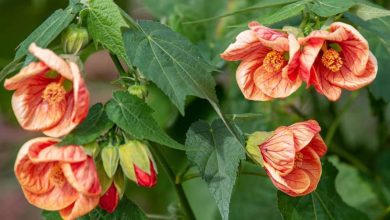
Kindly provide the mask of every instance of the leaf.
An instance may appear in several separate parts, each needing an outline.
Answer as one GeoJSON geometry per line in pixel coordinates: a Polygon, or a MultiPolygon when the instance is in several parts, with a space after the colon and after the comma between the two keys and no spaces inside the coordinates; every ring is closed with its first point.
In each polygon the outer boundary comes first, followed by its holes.
{"type": "Polygon", "coordinates": [[[123,91],[114,92],[113,99],[108,102],[106,106],[106,111],[109,119],[119,126],[123,130],[137,139],[145,139],[170,147],[176,149],[184,150],[184,147],[171,138],[166,134],[163,131],[158,125],[151,115],[152,111],[150,107],[137,97],[123,91]]]}
{"type": "Polygon", "coordinates": [[[113,125],[113,122],[111,122],[106,114],[104,107],[100,102],[90,108],[88,115],[84,121],[74,130],[63,139],[59,145],[68,145],[72,144],[81,145],[93,142],[97,138],[102,134],[106,133],[113,125]]]}
{"type": "Polygon", "coordinates": [[[159,23],[151,21],[139,21],[140,29],[125,29],[123,36],[127,54],[130,62],[134,65],[139,68],[146,78],[154,82],[171,100],[183,115],[186,96],[191,95],[217,102],[217,98],[214,90],[215,82],[210,73],[213,69],[202,57],[197,48],[185,38],[179,34],[174,32],[167,27],[159,23]]]}
{"type": "Polygon", "coordinates": [[[337,192],[335,186],[335,182],[337,171],[335,167],[330,162],[324,161],[323,166],[323,170],[321,180],[316,190],[311,194],[301,197],[291,197],[279,191],[278,194],[278,206],[284,220],[298,220],[305,219],[328,220],[342,220],[346,219],[361,220],[368,220],[368,217],[363,213],[347,205],[341,198],[337,192]]]}
{"type": "Polygon", "coordinates": [[[113,53],[117,55],[122,59],[127,60],[126,57],[121,30],[122,27],[129,27],[125,21],[122,16],[118,6],[111,0],[90,0],[89,3],[87,19],[88,29],[90,35],[96,43],[99,43],[103,45],[103,47],[109,50],[113,53]]]}
{"type": "Polygon", "coordinates": [[[348,11],[350,8],[356,4],[354,0],[313,0],[309,5],[309,9],[314,13],[322,17],[327,17],[339,14],[340,13],[348,11]]]}
{"type": "Polygon", "coordinates": [[[101,152],[101,156],[103,164],[104,169],[108,177],[111,178],[113,177],[117,169],[119,161],[119,155],[117,147],[109,146],[107,146],[103,148],[101,152]]]}
{"type": "Polygon", "coordinates": [[[358,4],[352,8],[351,11],[352,13],[356,15],[362,19],[366,21],[369,20],[382,17],[390,16],[390,11],[382,8],[373,6],[366,4],[358,4]]]}
{"type": "MultiPolygon", "coordinates": [[[[61,9],[57,10],[50,16],[36,29],[20,44],[17,51],[16,50],[15,59],[25,56],[28,52],[28,48],[31,43],[35,42],[38,46],[42,47],[46,47],[70,24],[82,7],[78,4],[70,4],[65,10],[61,9]]],[[[24,63],[25,66],[33,60],[33,55],[28,55],[24,63]]]]}
{"type": "Polygon", "coordinates": [[[59,213],[58,211],[50,211],[42,210],[41,214],[44,220],[62,220],[62,218],[59,213]]]}
{"type": "Polygon", "coordinates": [[[3,81],[5,77],[6,77],[10,74],[16,72],[22,68],[23,66],[23,61],[22,63],[23,57],[19,57],[8,64],[0,71],[0,81],[3,81]]]}
{"type": "Polygon", "coordinates": [[[105,211],[99,208],[97,208],[90,213],[85,216],[84,215],[81,219],[80,217],[79,220],[98,220],[96,219],[103,220],[147,220],[147,218],[145,214],[138,206],[128,199],[124,197],[125,198],[122,198],[118,205],[116,209],[113,213],[108,213],[105,211]]]}
{"type": "Polygon", "coordinates": [[[273,14],[264,16],[259,21],[265,25],[268,25],[276,23],[295,16],[300,14],[305,8],[306,7],[305,5],[311,0],[303,0],[296,2],[282,7],[275,12],[273,14]]]}
{"type": "Polygon", "coordinates": [[[231,134],[220,120],[216,120],[210,126],[207,122],[199,121],[192,125],[187,133],[186,146],[188,148],[196,147],[197,151],[187,151],[188,159],[197,166],[203,178],[208,185],[209,189],[217,204],[223,219],[228,219],[230,202],[233,189],[236,179],[238,167],[240,163],[240,160],[245,159],[245,153],[239,141],[231,135],[231,134]]]}

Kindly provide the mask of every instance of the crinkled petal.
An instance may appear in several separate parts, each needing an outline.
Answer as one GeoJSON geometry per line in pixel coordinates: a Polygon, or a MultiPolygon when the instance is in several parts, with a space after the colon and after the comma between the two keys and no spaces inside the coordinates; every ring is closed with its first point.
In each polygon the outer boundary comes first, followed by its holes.
{"type": "Polygon", "coordinates": [[[41,75],[49,70],[49,68],[42,62],[31,62],[30,64],[22,68],[19,73],[12,77],[8,79],[6,79],[4,83],[4,87],[8,90],[15,90],[22,86],[24,86],[29,83],[30,79],[35,81],[34,85],[37,81],[39,81],[43,79],[41,75]]]}
{"type": "Polygon", "coordinates": [[[351,91],[359,89],[371,83],[375,78],[378,70],[377,61],[374,55],[371,52],[366,67],[362,72],[363,73],[356,74],[350,69],[348,69],[348,66],[343,66],[340,71],[334,73],[332,72],[325,72],[324,77],[328,81],[334,85],[351,91]]]}
{"type": "Polygon", "coordinates": [[[32,144],[28,152],[28,155],[31,161],[35,163],[50,162],[56,161],[74,163],[81,162],[87,159],[87,155],[84,151],[80,146],[73,145],[58,147],[54,145],[46,145],[39,143],[32,144]]]}
{"type": "Polygon", "coordinates": [[[74,80],[69,66],[66,61],[57,55],[52,51],[48,49],[43,49],[39,47],[34,43],[32,43],[29,47],[29,52],[32,54],[41,61],[45,63],[49,68],[59,73],[60,74],[64,77],[70,80],[74,80]]]}
{"type": "Polygon", "coordinates": [[[60,137],[65,135],[71,132],[76,126],[80,124],[83,119],[87,116],[89,108],[89,93],[87,89],[83,79],[81,77],[79,69],[77,65],[73,62],[69,62],[70,67],[72,71],[73,77],[73,93],[68,95],[66,99],[68,104],[63,117],[55,126],[50,128],[43,131],[46,135],[54,137],[60,137]]]}
{"type": "Polygon", "coordinates": [[[261,60],[265,57],[265,53],[264,56],[258,55],[253,56],[249,57],[241,62],[236,72],[236,79],[239,87],[246,99],[251,100],[267,101],[272,99],[272,98],[266,95],[255,85],[254,78],[254,73],[258,67],[260,67],[262,64],[261,60]]]}
{"type": "Polygon", "coordinates": [[[309,176],[310,180],[310,185],[307,190],[306,190],[301,194],[299,195],[305,195],[310,193],[314,191],[317,187],[318,183],[319,183],[322,172],[322,168],[320,158],[316,152],[310,147],[303,149],[301,152],[303,156],[303,159],[301,163],[298,168],[299,169],[305,172],[309,176]]]}
{"type": "Polygon", "coordinates": [[[293,169],[294,165],[295,153],[293,133],[286,127],[279,127],[270,138],[260,145],[260,149],[263,157],[264,164],[267,164],[277,171],[277,173],[282,176],[288,174],[293,169]]]}
{"type": "MultiPolygon", "coordinates": [[[[302,82],[300,78],[298,78],[294,81],[290,80],[286,73],[282,75],[282,71],[276,72],[267,71],[261,66],[255,71],[254,76],[254,81],[256,86],[265,94],[273,98],[283,98],[287,97],[297,90],[301,85],[302,82]]],[[[283,71],[287,71],[287,68],[284,68],[283,71]]]]}
{"type": "Polygon", "coordinates": [[[41,209],[53,211],[56,211],[67,207],[73,203],[78,198],[78,194],[72,187],[69,183],[65,182],[62,187],[55,187],[50,191],[46,193],[41,194],[37,194],[30,192],[27,190],[23,190],[25,196],[30,203],[35,206],[41,209]]]}
{"type": "Polygon", "coordinates": [[[317,59],[317,61],[315,62],[311,72],[310,77],[311,84],[313,84],[316,90],[321,94],[325,95],[329,100],[334,101],[338,100],[340,98],[342,90],[338,87],[329,82],[325,77],[325,75],[334,73],[322,65],[321,61],[317,59]]]}
{"type": "Polygon", "coordinates": [[[89,157],[84,161],[76,163],[61,163],[61,167],[64,175],[68,181],[73,187],[75,189],[79,192],[85,195],[92,196],[96,196],[100,195],[101,191],[101,186],[98,177],[95,164],[94,163],[93,158],[89,157]]]}
{"type": "Polygon", "coordinates": [[[263,26],[257,22],[250,22],[248,26],[256,35],[261,43],[261,44],[274,50],[282,52],[285,51],[289,51],[289,44],[288,35],[285,33],[277,31],[267,27],[263,26]]]}
{"type": "Polygon", "coordinates": [[[298,78],[296,77],[300,77],[300,57],[301,55],[300,46],[301,48],[300,44],[294,35],[290,34],[288,37],[289,43],[289,61],[287,67],[287,71],[283,71],[282,73],[287,74],[290,80],[294,81],[298,78]]]}
{"type": "Polygon", "coordinates": [[[294,135],[295,149],[297,152],[302,150],[304,148],[311,142],[315,135],[317,135],[321,130],[321,128],[316,120],[309,120],[308,121],[296,123],[288,127],[293,134],[294,135]]]}
{"type": "Polygon", "coordinates": [[[99,197],[97,196],[91,196],[93,197],[82,195],[84,194],[79,194],[78,198],[77,199],[74,203],[63,209],[59,212],[61,216],[64,220],[72,220],[82,216],[90,212],[91,211],[98,205],[99,201],[99,197]]]}
{"type": "Polygon", "coordinates": [[[256,35],[253,31],[249,30],[245,30],[238,35],[235,42],[229,45],[227,49],[221,54],[221,57],[225,60],[232,61],[241,60],[248,56],[249,56],[254,52],[260,49],[264,48],[260,43],[256,35]]]}
{"type": "Polygon", "coordinates": [[[317,153],[319,157],[322,157],[327,151],[327,147],[321,136],[318,134],[317,133],[308,145],[313,151],[317,153]]]}

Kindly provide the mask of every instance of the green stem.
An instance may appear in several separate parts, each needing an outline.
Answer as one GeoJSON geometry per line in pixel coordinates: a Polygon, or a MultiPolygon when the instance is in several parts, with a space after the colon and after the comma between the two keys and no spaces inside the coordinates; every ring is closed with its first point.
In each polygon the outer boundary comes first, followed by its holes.
{"type": "Polygon", "coordinates": [[[162,166],[170,181],[174,187],[176,192],[178,196],[182,207],[185,212],[188,219],[191,220],[195,220],[195,216],[188,201],[181,183],[177,183],[175,182],[176,178],[175,174],[164,157],[162,153],[158,148],[156,145],[152,147],[151,148],[151,152],[152,150],[153,154],[162,166]]]}
{"type": "Polygon", "coordinates": [[[127,77],[127,73],[124,69],[118,57],[115,55],[114,54],[110,53],[111,58],[119,73],[121,77],[127,77]]]}
{"type": "Polygon", "coordinates": [[[325,138],[325,141],[328,147],[329,147],[332,142],[334,136],[337,129],[341,122],[342,118],[347,111],[350,107],[354,101],[355,101],[359,94],[359,92],[353,92],[349,97],[346,103],[342,108],[335,119],[332,123],[329,129],[325,138]]]}

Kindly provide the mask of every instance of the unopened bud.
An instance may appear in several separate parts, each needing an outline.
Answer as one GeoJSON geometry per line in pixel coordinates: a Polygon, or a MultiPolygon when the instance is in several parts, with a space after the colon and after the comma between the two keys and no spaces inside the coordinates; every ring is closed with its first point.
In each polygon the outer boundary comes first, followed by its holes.
{"type": "Polygon", "coordinates": [[[82,48],[88,44],[89,40],[89,35],[87,29],[83,27],[81,27],[75,24],[72,24],[63,32],[62,37],[62,41],[63,49],[66,54],[77,54],[82,48]]]}
{"type": "Polygon", "coordinates": [[[133,85],[129,87],[128,90],[129,93],[138,97],[141,99],[145,99],[148,95],[148,90],[146,86],[144,85],[133,85]]]}

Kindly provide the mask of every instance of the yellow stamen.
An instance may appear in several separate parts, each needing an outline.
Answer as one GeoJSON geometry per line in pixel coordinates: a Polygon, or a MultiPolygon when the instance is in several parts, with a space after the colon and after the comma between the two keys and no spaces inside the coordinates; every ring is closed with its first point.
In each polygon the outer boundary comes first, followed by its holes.
{"type": "Polygon", "coordinates": [[[340,70],[343,65],[343,61],[341,57],[340,56],[339,52],[331,48],[332,49],[325,49],[321,58],[321,61],[324,66],[333,72],[336,72],[340,70]]]}
{"type": "Polygon", "coordinates": [[[300,152],[297,152],[295,157],[295,161],[294,166],[296,168],[300,168],[302,166],[303,162],[304,155],[300,152]]]}
{"type": "Polygon", "coordinates": [[[64,184],[66,180],[66,179],[62,171],[61,167],[57,164],[51,169],[50,174],[50,180],[54,185],[58,187],[62,187],[64,184]]]}
{"type": "Polygon", "coordinates": [[[50,104],[55,104],[60,102],[65,99],[66,91],[62,84],[63,84],[64,78],[60,78],[62,79],[57,83],[58,82],[53,82],[47,85],[41,97],[50,104]]]}
{"type": "Polygon", "coordinates": [[[268,52],[263,61],[263,66],[266,71],[271,72],[278,72],[287,64],[287,60],[285,58],[283,53],[273,50],[269,52],[268,52]]]}

